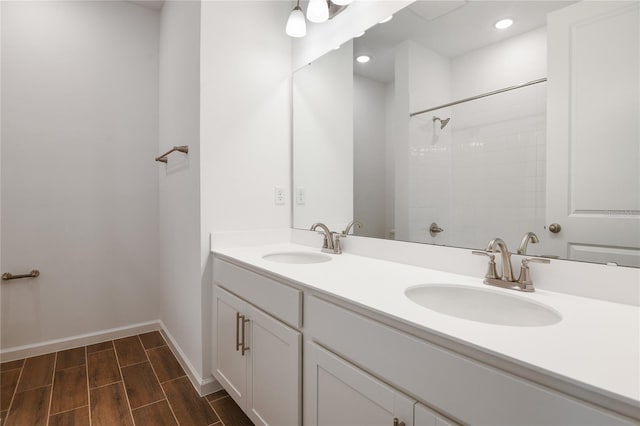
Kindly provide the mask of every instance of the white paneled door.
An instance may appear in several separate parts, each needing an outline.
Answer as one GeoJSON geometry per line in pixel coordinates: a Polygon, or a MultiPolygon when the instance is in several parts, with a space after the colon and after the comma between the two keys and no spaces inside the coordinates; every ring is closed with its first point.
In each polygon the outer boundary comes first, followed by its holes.
{"type": "Polygon", "coordinates": [[[550,14],[548,22],[548,67],[547,234],[545,239],[554,253],[577,260],[640,266],[640,138],[640,2],[607,1],[603,2],[581,2],[550,14]],[[560,224],[560,232],[552,231],[551,224],[560,224]]]}

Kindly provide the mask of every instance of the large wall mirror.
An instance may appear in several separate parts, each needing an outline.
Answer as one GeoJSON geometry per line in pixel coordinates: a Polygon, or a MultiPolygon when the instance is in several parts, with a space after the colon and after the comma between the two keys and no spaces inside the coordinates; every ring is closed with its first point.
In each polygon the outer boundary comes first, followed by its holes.
{"type": "Polygon", "coordinates": [[[515,253],[525,233],[534,232],[540,242],[528,245],[527,254],[640,267],[640,1],[417,1],[394,15],[390,21],[381,23],[294,73],[293,104],[293,227],[308,229],[313,222],[324,222],[337,232],[354,219],[362,223],[355,235],[469,248],[484,248],[489,240],[500,235],[515,253]],[[512,26],[495,28],[499,20],[512,19],[512,26]]]}

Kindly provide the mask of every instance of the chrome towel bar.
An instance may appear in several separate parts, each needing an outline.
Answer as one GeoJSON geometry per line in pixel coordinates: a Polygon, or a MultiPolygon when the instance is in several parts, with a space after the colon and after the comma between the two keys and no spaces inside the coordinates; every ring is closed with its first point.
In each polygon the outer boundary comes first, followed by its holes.
{"type": "Polygon", "coordinates": [[[178,151],[187,154],[188,152],[188,146],[184,145],[186,146],[175,146],[171,149],[165,153],[155,158],[155,161],[166,163],[168,162],[168,155],[176,151],[178,151]]]}
{"type": "Polygon", "coordinates": [[[25,278],[35,278],[39,276],[40,274],[39,270],[32,270],[30,273],[26,274],[14,275],[10,273],[6,273],[2,274],[2,280],[11,280],[25,278]]]}

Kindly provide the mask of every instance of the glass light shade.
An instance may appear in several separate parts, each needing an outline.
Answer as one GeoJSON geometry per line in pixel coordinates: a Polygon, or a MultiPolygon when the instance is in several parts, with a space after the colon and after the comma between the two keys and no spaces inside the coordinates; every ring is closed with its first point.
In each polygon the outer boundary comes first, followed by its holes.
{"type": "Polygon", "coordinates": [[[327,21],[329,17],[329,9],[328,4],[326,0],[310,0],[307,9],[307,19],[312,22],[317,23],[321,23],[327,21]]]}
{"type": "Polygon", "coordinates": [[[351,0],[331,0],[332,2],[333,3],[339,6],[344,6],[349,4],[353,1],[351,0]]]}
{"type": "Polygon", "coordinates": [[[288,19],[286,26],[286,34],[292,37],[304,37],[306,34],[306,23],[304,15],[300,7],[296,6],[292,11],[288,19]]]}

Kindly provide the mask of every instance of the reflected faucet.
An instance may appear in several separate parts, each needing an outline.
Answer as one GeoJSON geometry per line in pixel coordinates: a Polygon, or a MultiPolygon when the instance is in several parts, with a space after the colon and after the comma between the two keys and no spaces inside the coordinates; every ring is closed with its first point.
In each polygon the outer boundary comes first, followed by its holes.
{"type": "Polygon", "coordinates": [[[527,247],[529,242],[535,244],[539,243],[539,240],[536,234],[532,232],[527,232],[523,237],[521,241],[520,245],[517,251],[518,256],[519,255],[526,255],[527,247]]]}
{"type": "Polygon", "coordinates": [[[358,229],[362,227],[362,225],[359,221],[355,220],[354,220],[348,224],[345,230],[342,231],[343,236],[344,235],[348,235],[352,227],[356,226],[358,229]]]}

